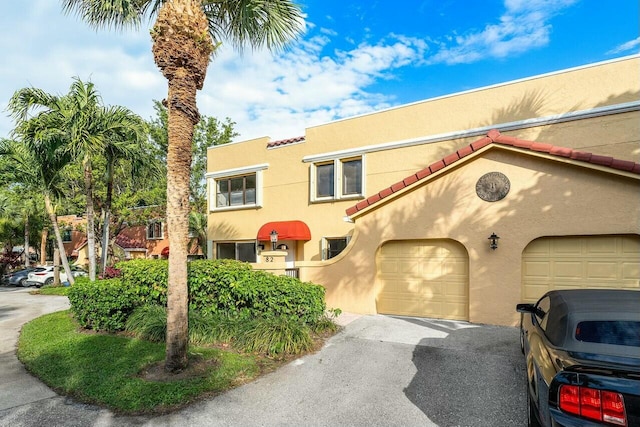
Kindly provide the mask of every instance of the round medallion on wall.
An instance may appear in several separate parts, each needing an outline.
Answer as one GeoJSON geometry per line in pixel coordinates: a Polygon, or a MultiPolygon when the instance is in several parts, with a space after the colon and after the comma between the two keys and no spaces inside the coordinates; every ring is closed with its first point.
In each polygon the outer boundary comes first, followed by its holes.
{"type": "Polygon", "coordinates": [[[507,176],[499,172],[489,172],[478,179],[476,186],[476,194],[482,199],[489,202],[494,202],[503,199],[508,193],[510,189],[510,182],[507,176]]]}

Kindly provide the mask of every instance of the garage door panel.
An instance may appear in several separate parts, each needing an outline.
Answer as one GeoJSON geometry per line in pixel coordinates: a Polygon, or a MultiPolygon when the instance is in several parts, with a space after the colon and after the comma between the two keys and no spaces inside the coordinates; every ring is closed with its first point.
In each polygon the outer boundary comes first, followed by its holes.
{"type": "Polygon", "coordinates": [[[458,243],[445,240],[435,241],[394,241],[384,244],[378,253],[377,259],[379,292],[377,296],[377,309],[379,313],[464,320],[468,319],[468,257],[464,248],[458,243]]]}
{"type": "Polygon", "coordinates": [[[523,272],[526,277],[548,277],[550,273],[551,265],[550,261],[529,261],[531,260],[523,262],[523,272]]]}
{"type": "Polygon", "coordinates": [[[555,289],[608,288],[640,289],[640,236],[630,235],[612,236],[581,236],[540,238],[530,243],[524,250],[522,263],[523,267],[522,294],[524,301],[534,302],[546,292],[555,289]]]}
{"type": "Polygon", "coordinates": [[[587,262],[587,271],[588,277],[598,278],[602,278],[617,279],[620,275],[618,270],[620,266],[617,262],[587,262]]]}
{"type": "Polygon", "coordinates": [[[561,277],[569,279],[583,276],[583,263],[578,261],[554,261],[553,264],[553,275],[556,277],[561,277]]]}
{"type": "Polygon", "coordinates": [[[640,262],[636,262],[632,263],[628,262],[622,262],[622,275],[623,279],[628,280],[637,280],[638,277],[640,277],[640,262]]]}

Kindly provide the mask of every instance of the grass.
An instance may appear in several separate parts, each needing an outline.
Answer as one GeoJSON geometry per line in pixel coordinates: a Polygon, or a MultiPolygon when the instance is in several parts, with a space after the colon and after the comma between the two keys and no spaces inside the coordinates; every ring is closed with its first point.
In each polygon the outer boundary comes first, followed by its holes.
{"type": "MultiPolygon", "coordinates": [[[[329,317],[313,331],[293,321],[284,319],[256,319],[240,322],[220,317],[202,316],[197,313],[190,314],[190,339],[189,368],[179,375],[168,375],[162,370],[165,354],[164,334],[166,330],[166,313],[163,308],[150,306],[139,309],[128,319],[127,332],[118,334],[98,333],[81,329],[68,310],[39,317],[23,326],[18,345],[17,356],[28,370],[60,394],[69,395],[81,401],[108,407],[119,413],[133,414],[146,413],[165,413],[184,406],[200,398],[216,394],[252,380],[303,354],[319,349],[326,339],[337,331],[337,326],[329,317]]],[[[43,287],[38,293],[64,295],[58,291],[68,288],[43,287]]]]}
{"type": "Polygon", "coordinates": [[[70,287],[64,286],[58,286],[46,285],[41,288],[31,292],[31,293],[45,295],[50,295],[67,296],[68,291],[70,287]]]}
{"type": "Polygon", "coordinates": [[[164,361],[165,343],[156,343],[120,335],[90,333],[79,330],[69,311],[63,311],[43,316],[28,323],[23,327],[18,346],[17,356],[25,365],[27,369],[56,391],[85,402],[106,406],[120,413],[162,413],[181,407],[202,397],[218,393],[253,379],[261,373],[261,357],[254,355],[245,355],[216,348],[190,347],[190,360],[199,361],[197,375],[179,376],[169,381],[148,379],[144,372],[164,361]]]}

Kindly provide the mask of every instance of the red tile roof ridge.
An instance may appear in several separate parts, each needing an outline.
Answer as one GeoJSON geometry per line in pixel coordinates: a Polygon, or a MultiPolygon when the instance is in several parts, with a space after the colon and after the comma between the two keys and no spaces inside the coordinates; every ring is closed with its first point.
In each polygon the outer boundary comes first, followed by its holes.
{"type": "Polygon", "coordinates": [[[352,215],[431,175],[436,172],[445,169],[454,163],[492,144],[504,145],[536,152],[547,153],[553,156],[561,157],[640,175],[640,163],[633,162],[576,150],[570,148],[534,141],[523,140],[512,136],[503,135],[496,129],[492,129],[483,137],[460,149],[423,169],[384,189],[351,207],[345,211],[348,216],[352,215]]]}
{"type": "Polygon", "coordinates": [[[281,146],[295,143],[302,142],[305,140],[305,136],[300,136],[296,137],[285,139],[270,142],[267,144],[267,148],[272,148],[281,146]]]}

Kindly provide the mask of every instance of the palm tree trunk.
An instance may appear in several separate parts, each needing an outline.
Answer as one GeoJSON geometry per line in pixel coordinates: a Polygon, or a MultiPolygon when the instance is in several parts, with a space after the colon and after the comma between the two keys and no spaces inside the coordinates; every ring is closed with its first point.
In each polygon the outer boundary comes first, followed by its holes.
{"type": "Polygon", "coordinates": [[[25,215],[25,226],[24,237],[25,259],[25,267],[29,267],[30,263],[29,252],[29,216],[28,211],[25,215]]]}
{"type": "Polygon", "coordinates": [[[114,173],[114,166],[112,161],[107,161],[107,188],[104,209],[104,217],[102,241],[101,265],[101,269],[103,276],[107,266],[109,243],[110,215],[112,200],[114,173]]]}
{"type": "Polygon", "coordinates": [[[93,181],[91,163],[89,156],[87,154],[83,160],[84,172],[84,178],[86,197],[87,232],[87,242],[89,266],[89,279],[94,282],[96,278],[95,229],[95,220],[93,200],[93,181]]]}
{"type": "Polygon", "coordinates": [[[40,265],[45,265],[46,263],[46,250],[48,235],[48,229],[44,227],[41,233],[40,254],[40,265]]]}
{"type": "Polygon", "coordinates": [[[208,21],[204,14],[200,0],[175,0],[166,2],[162,5],[152,32],[154,60],[168,81],[168,138],[167,169],[167,222],[169,238],[169,249],[166,352],[165,371],[178,372],[187,367],[188,319],[187,257],[189,201],[189,184],[194,126],[200,120],[196,104],[196,91],[202,87],[213,46],[208,31],[208,21]]]}
{"type": "MultiPolygon", "coordinates": [[[[170,252],[169,253],[168,280],[170,285],[168,288],[166,370],[173,371],[180,370],[187,366],[188,324],[187,252],[189,201],[189,182],[191,158],[191,144],[194,126],[192,121],[184,112],[170,105],[168,129],[169,133],[169,144],[167,158],[167,222],[170,252]]],[[[169,84],[169,99],[183,88],[173,88],[181,84],[174,79],[169,84]]],[[[192,94],[195,99],[195,86],[192,94]]]]}
{"type": "Polygon", "coordinates": [[[56,239],[57,245],[59,249],[61,261],[66,274],[70,285],[73,285],[75,281],[70,269],[68,261],[64,247],[61,234],[56,215],[53,208],[49,194],[45,193],[44,195],[45,205],[46,211],[50,218],[54,230],[54,234],[56,239]]]}

